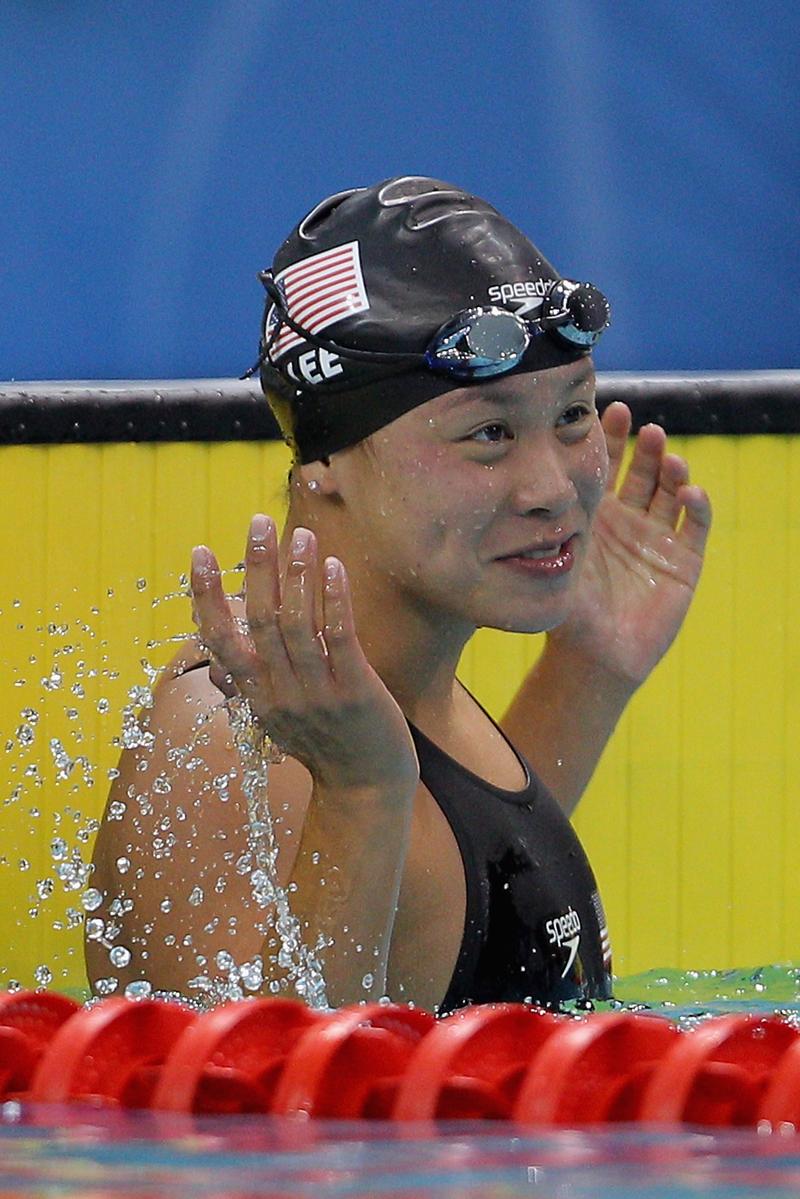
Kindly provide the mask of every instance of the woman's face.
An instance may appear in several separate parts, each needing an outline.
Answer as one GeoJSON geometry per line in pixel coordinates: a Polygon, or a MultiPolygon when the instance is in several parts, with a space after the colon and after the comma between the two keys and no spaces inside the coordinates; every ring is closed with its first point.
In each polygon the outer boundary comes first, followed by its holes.
{"type": "Polygon", "coordinates": [[[594,372],[590,361],[586,359],[561,367],[503,378],[455,390],[417,407],[350,451],[334,456],[332,465],[344,506],[351,553],[346,564],[360,576],[359,554],[368,576],[377,571],[398,601],[431,606],[444,618],[459,619],[472,625],[531,632],[551,628],[565,618],[589,540],[591,520],[605,488],[608,466],[605,441],[594,404],[594,372]]]}

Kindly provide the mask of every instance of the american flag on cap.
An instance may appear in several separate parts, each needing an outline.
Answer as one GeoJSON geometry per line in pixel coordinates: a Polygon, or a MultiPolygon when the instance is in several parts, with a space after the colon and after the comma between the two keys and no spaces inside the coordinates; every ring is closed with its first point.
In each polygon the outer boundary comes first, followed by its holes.
{"type": "MultiPolygon", "coordinates": [[[[370,308],[361,267],[358,241],[352,241],[304,259],[287,267],[275,276],[275,282],[283,294],[288,312],[294,321],[314,335],[346,317],[366,310],[370,308]]],[[[304,340],[295,331],[284,325],[272,347],[270,356],[274,362],[304,340]]],[[[273,326],[279,315],[273,305],[268,318],[268,328],[273,326]]]]}

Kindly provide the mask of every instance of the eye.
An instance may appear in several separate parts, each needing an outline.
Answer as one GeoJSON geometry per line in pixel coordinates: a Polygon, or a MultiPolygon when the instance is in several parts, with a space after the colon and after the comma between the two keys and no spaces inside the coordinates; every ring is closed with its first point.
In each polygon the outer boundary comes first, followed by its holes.
{"type": "Polygon", "coordinates": [[[505,424],[501,422],[493,422],[483,426],[469,434],[469,440],[490,444],[496,444],[504,441],[513,439],[513,434],[510,428],[505,424]]]}
{"type": "Polygon", "coordinates": [[[570,405],[561,415],[558,420],[557,424],[561,426],[566,425],[573,425],[590,418],[594,415],[595,411],[594,407],[589,404],[581,402],[570,405]]]}

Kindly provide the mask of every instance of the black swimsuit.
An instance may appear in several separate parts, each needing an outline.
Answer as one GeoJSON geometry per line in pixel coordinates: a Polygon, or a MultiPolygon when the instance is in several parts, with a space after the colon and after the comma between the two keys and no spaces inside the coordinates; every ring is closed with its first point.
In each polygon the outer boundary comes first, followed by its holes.
{"type": "Polygon", "coordinates": [[[445,1012],[469,1003],[529,1000],[554,1006],[567,999],[611,997],[611,956],[606,921],[594,876],[575,832],[556,801],[521,757],[529,781],[523,790],[510,792],[489,784],[459,764],[414,727],[410,726],[419,758],[421,778],[444,813],[456,839],[467,879],[465,930],[454,973],[439,1011],[445,1012]]]}

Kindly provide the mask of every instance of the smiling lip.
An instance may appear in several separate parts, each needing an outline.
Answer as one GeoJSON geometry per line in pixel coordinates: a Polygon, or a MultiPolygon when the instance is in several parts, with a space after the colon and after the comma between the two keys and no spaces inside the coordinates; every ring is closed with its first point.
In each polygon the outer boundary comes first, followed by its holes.
{"type": "Polygon", "coordinates": [[[575,559],[574,547],[577,540],[577,533],[559,545],[534,547],[495,559],[500,563],[525,573],[530,576],[551,577],[567,574],[573,567],[575,559]],[[537,556],[526,556],[534,552],[537,556]]]}

